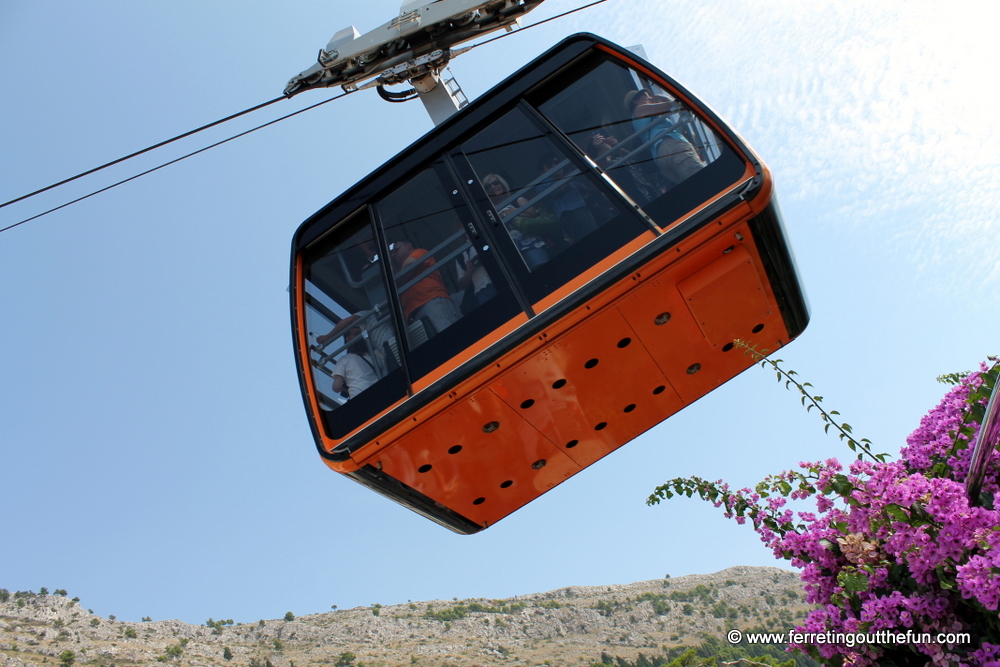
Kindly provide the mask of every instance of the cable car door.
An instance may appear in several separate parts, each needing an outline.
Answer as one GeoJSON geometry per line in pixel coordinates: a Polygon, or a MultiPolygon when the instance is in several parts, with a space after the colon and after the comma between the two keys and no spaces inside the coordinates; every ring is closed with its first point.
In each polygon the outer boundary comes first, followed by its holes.
{"type": "Polygon", "coordinates": [[[473,182],[470,188],[478,210],[488,222],[487,226],[525,298],[536,307],[541,300],[650,229],[641,218],[627,209],[626,202],[588,166],[581,154],[563,139],[552,132],[533,109],[521,103],[463,144],[452,156],[464,180],[473,182]]]}
{"type": "Polygon", "coordinates": [[[488,235],[482,234],[482,225],[472,214],[451,169],[440,159],[405,180],[378,201],[374,207],[392,269],[391,291],[404,325],[401,334],[406,351],[405,362],[408,377],[416,390],[438,377],[455,364],[449,362],[473,344],[485,338],[497,338],[525,321],[526,317],[498,261],[488,235]]]}

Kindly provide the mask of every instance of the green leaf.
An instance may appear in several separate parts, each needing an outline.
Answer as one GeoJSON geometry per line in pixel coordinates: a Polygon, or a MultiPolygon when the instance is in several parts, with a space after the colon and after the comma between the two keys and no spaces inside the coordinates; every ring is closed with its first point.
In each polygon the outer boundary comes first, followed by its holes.
{"type": "Polygon", "coordinates": [[[855,593],[867,591],[869,588],[869,578],[864,572],[852,572],[844,570],[839,573],[837,577],[838,583],[847,593],[855,593]]]}
{"type": "Polygon", "coordinates": [[[893,520],[903,522],[908,521],[909,515],[904,508],[897,504],[894,503],[885,505],[883,509],[893,520]]]}
{"type": "Polygon", "coordinates": [[[846,476],[842,474],[837,474],[831,481],[831,488],[839,495],[845,497],[849,496],[854,490],[854,486],[846,476]]]}
{"type": "Polygon", "coordinates": [[[931,469],[931,473],[933,477],[938,478],[944,477],[946,473],[950,471],[950,466],[942,462],[934,464],[931,469]]]}
{"type": "Polygon", "coordinates": [[[955,578],[945,571],[943,566],[939,566],[935,569],[940,587],[945,590],[954,590],[956,587],[956,583],[955,578]]]}

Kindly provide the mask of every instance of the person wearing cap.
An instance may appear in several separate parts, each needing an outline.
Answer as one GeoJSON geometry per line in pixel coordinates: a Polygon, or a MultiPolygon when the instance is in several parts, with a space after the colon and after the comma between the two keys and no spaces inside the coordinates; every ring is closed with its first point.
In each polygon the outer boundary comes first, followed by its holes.
{"type": "Polygon", "coordinates": [[[679,131],[668,129],[671,121],[666,121],[655,127],[649,127],[665,114],[674,113],[682,109],[680,104],[661,95],[655,95],[645,88],[627,92],[624,99],[624,106],[632,117],[633,127],[638,131],[647,130],[642,137],[643,143],[653,140],[650,147],[653,158],[660,172],[672,187],[691,176],[704,167],[705,163],[691,144],[679,131]]]}

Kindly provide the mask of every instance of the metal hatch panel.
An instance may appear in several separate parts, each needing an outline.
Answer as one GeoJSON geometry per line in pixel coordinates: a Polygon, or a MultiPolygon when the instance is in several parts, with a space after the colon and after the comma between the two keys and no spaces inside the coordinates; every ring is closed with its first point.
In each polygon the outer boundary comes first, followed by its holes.
{"type": "MultiPolygon", "coordinates": [[[[707,394],[750,366],[753,360],[732,344],[737,339],[748,341],[762,349],[775,350],[787,342],[787,333],[780,312],[767,306],[768,295],[759,280],[763,271],[747,225],[743,223],[707,243],[682,261],[667,267],[619,303],[618,307],[666,377],[687,405],[707,394]]],[[[685,251],[684,242],[674,251],[685,251]]]]}
{"type": "Polygon", "coordinates": [[[738,338],[747,338],[754,327],[773,313],[768,305],[761,282],[750,255],[742,245],[729,247],[719,259],[678,283],[678,288],[704,336],[713,347],[721,347],[738,338]]]}

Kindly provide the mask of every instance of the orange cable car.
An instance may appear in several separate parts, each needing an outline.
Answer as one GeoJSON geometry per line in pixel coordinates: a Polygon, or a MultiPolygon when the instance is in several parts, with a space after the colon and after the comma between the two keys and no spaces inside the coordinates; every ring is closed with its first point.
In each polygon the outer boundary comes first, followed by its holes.
{"type": "Polygon", "coordinates": [[[291,308],[295,355],[305,404],[319,453],[329,467],[459,533],[472,534],[495,523],[751,366],[751,359],[733,348],[737,338],[774,351],[801,334],[809,317],[767,168],[729,127],[686,89],[634,54],[594,35],[580,34],[564,40],[440,125],[303,223],[292,242],[291,308]]]}

